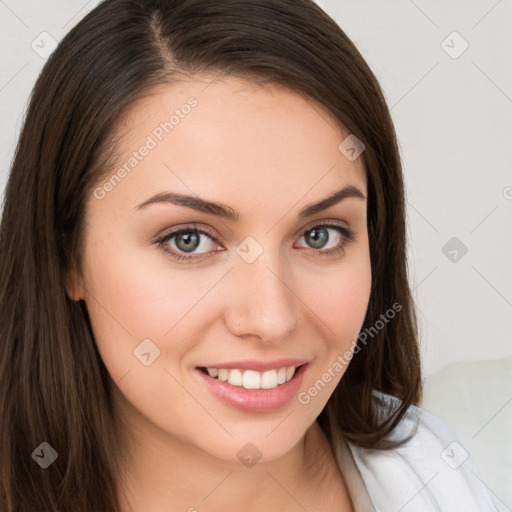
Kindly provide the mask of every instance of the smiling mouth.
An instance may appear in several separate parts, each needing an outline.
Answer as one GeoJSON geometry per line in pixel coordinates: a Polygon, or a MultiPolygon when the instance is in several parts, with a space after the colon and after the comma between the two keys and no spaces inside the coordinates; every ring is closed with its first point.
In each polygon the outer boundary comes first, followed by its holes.
{"type": "Polygon", "coordinates": [[[300,365],[296,367],[292,366],[282,367],[262,372],[246,369],[228,369],[208,367],[199,367],[198,369],[203,373],[214,379],[222,381],[236,387],[242,387],[249,390],[271,389],[275,389],[288,382],[292,379],[297,369],[305,365],[300,365]]]}

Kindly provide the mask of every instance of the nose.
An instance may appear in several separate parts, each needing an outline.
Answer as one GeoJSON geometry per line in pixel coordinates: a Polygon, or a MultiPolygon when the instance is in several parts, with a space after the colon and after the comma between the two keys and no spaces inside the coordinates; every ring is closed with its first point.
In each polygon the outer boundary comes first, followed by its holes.
{"type": "Polygon", "coordinates": [[[237,261],[227,283],[229,290],[227,290],[228,303],[226,307],[225,321],[230,332],[237,336],[244,337],[257,336],[263,342],[271,344],[286,338],[293,332],[297,325],[297,309],[298,299],[293,292],[293,285],[289,276],[277,258],[268,257],[268,252],[264,252],[261,256],[251,263],[247,263],[242,260],[237,261]]]}

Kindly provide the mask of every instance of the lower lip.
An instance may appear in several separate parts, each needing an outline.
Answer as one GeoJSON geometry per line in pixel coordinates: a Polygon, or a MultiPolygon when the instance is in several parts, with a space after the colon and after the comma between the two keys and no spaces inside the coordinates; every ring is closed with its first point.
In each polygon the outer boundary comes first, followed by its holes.
{"type": "Polygon", "coordinates": [[[256,390],[246,389],[241,386],[234,386],[217,378],[213,378],[196,368],[195,371],[198,375],[211,391],[225,403],[239,410],[246,412],[269,412],[274,411],[282,407],[292,400],[299,390],[302,384],[304,374],[307,369],[308,363],[306,363],[297,368],[291,380],[272,389],[260,389],[256,390]]]}

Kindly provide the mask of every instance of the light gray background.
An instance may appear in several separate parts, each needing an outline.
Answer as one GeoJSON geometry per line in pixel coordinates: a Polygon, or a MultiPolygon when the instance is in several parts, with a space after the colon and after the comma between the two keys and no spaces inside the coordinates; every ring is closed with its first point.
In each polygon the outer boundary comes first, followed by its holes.
{"type": "MultiPolygon", "coordinates": [[[[410,267],[414,293],[418,308],[424,368],[427,375],[455,361],[492,360],[512,355],[512,171],[512,58],[512,0],[463,2],[395,0],[390,2],[319,0],[319,4],[335,19],[360,50],[381,83],[395,123],[403,159],[407,190],[410,267]],[[458,249],[456,263],[442,252],[442,248],[454,236],[469,249],[464,256],[458,249]],[[469,47],[459,56],[467,41],[469,47]]],[[[1,121],[0,126],[0,183],[2,195],[30,91],[45,60],[32,47],[42,53],[50,47],[51,36],[57,41],[99,2],[79,0],[25,1],[0,0],[0,42],[3,49],[0,82],[1,121]]]]}

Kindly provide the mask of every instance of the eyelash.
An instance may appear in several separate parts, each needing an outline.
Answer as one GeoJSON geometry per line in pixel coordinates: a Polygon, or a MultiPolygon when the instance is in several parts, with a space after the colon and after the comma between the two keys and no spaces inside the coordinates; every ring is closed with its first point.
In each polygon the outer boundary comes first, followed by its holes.
{"type": "MultiPolygon", "coordinates": [[[[166,243],[174,237],[186,233],[192,232],[205,235],[212,241],[216,241],[215,236],[211,233],[205,230],[196,228],[193,224],[168,233],[158,238],[154,241],[163,251],[171,256],[176,262],[188,262],[192,260],[203,260],[209,253],[201,253],[201,255],[185,255],[169,248],[166,243]]],[[[337,247],[324,251],[312,249],[306,250],[311,253],[313,257],[325,257],[334,256],[338,254],[343,253],[346,246],[356,241],[355,232],[351,229],[334,223],[324,222],[324,223],[312,226],[301,233],[301,237],[314,229],[323,228],[334,228],[343,236],[343,240],[337,247]]]]}

